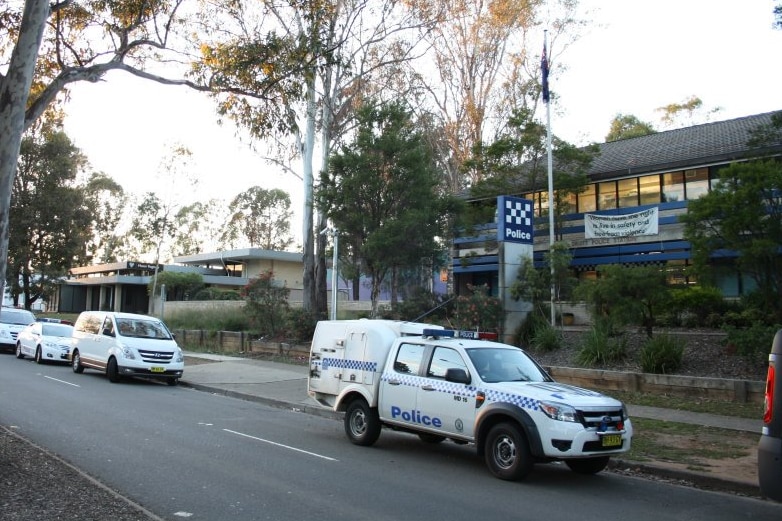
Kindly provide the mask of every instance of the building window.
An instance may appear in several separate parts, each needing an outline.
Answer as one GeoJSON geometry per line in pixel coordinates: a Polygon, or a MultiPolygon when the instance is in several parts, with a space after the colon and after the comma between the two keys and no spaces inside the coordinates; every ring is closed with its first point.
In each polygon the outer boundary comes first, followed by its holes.
{"type": "Polygon", "coordinates": [[[546,192],[539,192],[539,206],[536,207],[535,215],[539,217],[544,215],[548,215],[549,201],[547,190],[546,192]]]}
{"type": "Polygon", "coordinates": [[[643,205],[660,203],[661,192],[660,189],[660,175],[651,175],[649,176],[644,176],[639,178],[639,182],[640,204],[643,205]]]}
{"type": "Polygon", "coordinates": [[[614,209],[617,207],[616,184],[615,181],[599,183],[598,188],[598,210],[614,209]]]}
{"type": "Polygon", "coordinates": [[[583,213],[597,211],[596,190],[596,184],[590,184],[586,186],[586,190],[578,195],[578,202],[577,211],[583,213]]]}
{"type": "Polygon", "coordinates": [[[709,187],[709,177],[707,168],[700,168],[696,169],[685,170],[684,174],[686,185],[686,196],[687,200],[691,200],[699,198],[708,193],[709,187]]]}
{"type": "Polygon", "coordinates": [[[632,178],[628,179],[619,180],[617,184],[618,186],[618,206],[621,208],[629,208],[638,206],[638,178],[632,178]]]}
{"type": "Polygon", "coordinates": [[[663,174],[663,181],[662,202],[672,202],[683,201],[685,200],[684,193],[684,173],[680,171],[681,172],[675,172],[663,174]]]}

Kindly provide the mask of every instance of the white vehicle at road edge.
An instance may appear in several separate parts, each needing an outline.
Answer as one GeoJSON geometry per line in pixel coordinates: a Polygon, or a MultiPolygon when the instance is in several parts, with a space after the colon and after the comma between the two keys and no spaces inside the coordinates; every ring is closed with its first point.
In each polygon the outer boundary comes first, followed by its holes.
{"type": "Polygon", "coordinates": [[[184,370],[184,354],[176,342],[172,334],[161,320],[155,317],[137,314],[116,312],[86,311],[81,313],[75,322],[69,358],[74,373],[81,373],[87,368],[104,371],[111,383],[120,382],[123,377],[145,377],[164,381],[169,385],[176,385],[184,370]]]}
{"type": "Polygon", "coordinates": [[[531,471],[535,463],[562,461],[573,471],[585,474],[599,473],[607,466],[610,457],[630,450],[633,431],[624,403],[597,392],[556,382],[530,357],[518,347],[480,339],[475,331],[458,332],[427,324],[378,320],[319,321],[312,340],[308,395],[321,405],[345,413],[344,426],[347,437],[354,444],[368,446],[377,441],[382,427],[417,434],[423,442],[437,443],[450,439],[459,444],[472,443],[492,474],[501,479],[521,480],[531,471]]]}
{"type": "Polygon", "coordinates": [[[68,356],[70,348],[73,326],[59,323],[35,322],[25,327],[17,336],[16,357],[22,359],[26,356],[32,357],[39,364],[47,361],[68,363],[68,356]]]}

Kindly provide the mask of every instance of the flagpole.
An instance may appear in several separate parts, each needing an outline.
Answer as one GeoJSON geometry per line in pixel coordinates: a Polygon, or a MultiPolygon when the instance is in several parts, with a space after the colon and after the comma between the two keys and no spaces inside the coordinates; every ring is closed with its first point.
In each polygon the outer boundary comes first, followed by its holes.
{"type": "Polygon", "coordinates": [[[554,196],[553,173],[552,141],[551,124],[550,95],[548,81],[549,70],[547,52],[547,30],[544,30],[544,44],[542,60],[543,88],[543,98],[546,105],[547,125],[547,161],[549,216],[549,258],[551,281],[550,291],[551,295],[550,302],[550,320],[552,327],[556,327],[554,263],[552,256],[555,239],[554,220],[554,196]]]}

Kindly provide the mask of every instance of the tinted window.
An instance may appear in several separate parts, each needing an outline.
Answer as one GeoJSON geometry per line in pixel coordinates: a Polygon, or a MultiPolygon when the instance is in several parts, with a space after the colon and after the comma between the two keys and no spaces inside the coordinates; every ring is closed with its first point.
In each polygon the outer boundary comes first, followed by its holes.
{"type": "Polygon", "coordinates": [[[68,325],[60,324],[43,324],[43,329],[42,333],[47,336],[66,337],[70,337],[72,333],[73,327],[68,325]]]}
{"type": "Polygon", "coordinates": [[[435,349],[427,375],[431,377],[441,378],[445,378],[446,370],[452,368],[467,369],[467,368],[460,354],[456,351],[450,348],[437,346],[435,349]]]}
{"type": "Polygon", "coordinates": [[[412,374],[418,374],[422,360],[425,346],[413,344],[403,344],[400,348],[394,363],[394,370],[401,373],[412,374]]]}
{"type": "Polygon", "coordinates": [[[0,312],[0,322],[18,325],[27,325],[35,322],[35,317],[30,311],[8,308],[3,308],[0,312]]]}

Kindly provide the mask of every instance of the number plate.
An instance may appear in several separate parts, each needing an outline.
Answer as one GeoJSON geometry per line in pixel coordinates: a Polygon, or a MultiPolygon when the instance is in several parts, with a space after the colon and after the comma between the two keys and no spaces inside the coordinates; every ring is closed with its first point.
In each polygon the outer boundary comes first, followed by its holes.
{"type": "Polygon", "coordinates": [[[601,437],[602,447],[620,447],[622,444],[622,439],[620,434],[613,434],[609,435],[605,435],[601,437]]]}
{"type": "Polygon", "coordinates": [[[161,373],[165,372],[165,368],[163,367],[154,366],[150,368],[150,371],[154,373],[161,373]]]}

